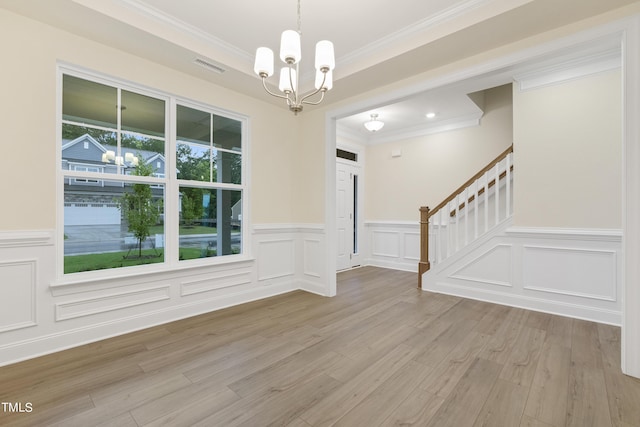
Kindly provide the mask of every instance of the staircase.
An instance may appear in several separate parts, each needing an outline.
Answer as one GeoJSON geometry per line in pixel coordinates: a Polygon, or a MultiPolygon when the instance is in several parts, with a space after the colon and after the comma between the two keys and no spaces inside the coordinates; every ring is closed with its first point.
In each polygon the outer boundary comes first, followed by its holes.
{"type": "Polygon", "coordinates": [[[420,207],[420,255],[418,284],[421,289],[423,274],[431,269],[435,269],[453,256],[480,239],[485,238],[499,230],[511,219],[513,212],[512,195],[513,149],[512,145],[466,182],[433,209],[426,207],[420,207]]]}

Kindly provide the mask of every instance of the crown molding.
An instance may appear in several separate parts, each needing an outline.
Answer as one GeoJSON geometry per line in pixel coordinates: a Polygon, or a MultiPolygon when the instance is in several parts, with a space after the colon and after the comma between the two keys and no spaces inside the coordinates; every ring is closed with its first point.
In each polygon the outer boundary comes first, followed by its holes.
{"type": "MultiPolygon", "coordinates": [[[[186,35],[192,39],[230,55],[243,62],[252,63],[252,55],[245,51],[196,27],[178,19],[174,16],[167,14],[140,0],[112,0],[108,4],[102,0],[71,0],[76,3],[117,20],[132,25],[136,24],[131,19],[132,13],[139,18],[162,25],[153,31],[154,35],[174,43],[177,40],[166,38],[166,31],[167,27],[178,34],[186,35]]],[[[145,29],[135,26],[147,32],[152,32],[149,28],[145,29]]],[[[187,46],[183,46],[188,49],[193,50],[187,46]]]]}
{"type": "Polygon", "coordinates": [[[590,55],[561,62],[556,64],[520,74],[515,75],[514,79],[518,84],[521,91],[531,90],[577,79],[595,74],[620,68],[621,66],[621,53],[620,48],[616,48],[605,51],[594,53],[590,55]]]}
{"type": "MultiPolygon", "coordinates": [[[[352,63],[363,57],[367,57],[379,51],[392,43],[402,41],[425,32],[440,25],[461,17],[476,9],[496,3],[496,0],[468,0],[468,1],[454,5],[404,28],[372,42],[359,49],[357,49],[336,59],[336,63],[345,64],[352,63]]],[[[527,3],[532,0],[524,0],[519,3],[527,3]]]]}

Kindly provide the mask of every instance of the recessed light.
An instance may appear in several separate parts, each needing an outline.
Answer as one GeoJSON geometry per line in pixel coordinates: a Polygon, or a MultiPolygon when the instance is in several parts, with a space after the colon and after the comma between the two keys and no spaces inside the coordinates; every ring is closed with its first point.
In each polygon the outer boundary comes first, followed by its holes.
{"type": "Polygon", "coordinates": [[[435,117],[436,115],[436,113],[432,112],[430,112],[426,114],[426,117],[429,119],[431,119],[435,117]]]}

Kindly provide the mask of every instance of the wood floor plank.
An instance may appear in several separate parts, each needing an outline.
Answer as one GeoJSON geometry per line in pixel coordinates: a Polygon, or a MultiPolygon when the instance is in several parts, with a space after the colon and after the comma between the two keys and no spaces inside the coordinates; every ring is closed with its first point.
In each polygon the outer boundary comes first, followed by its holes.
{"type": "Polygon", "coordinates": [[[400,345],[386,354],[375,363],[371,365],[360,374],[302,414],[299,417],[315,427],[332,425],[371,393],[382,383],[408,362],[415,356],[415,350],[405,345],[400,345]]]}
{"type": "Polygon", "coordinates": [[[640,425],[640,379],[633,378],[622,373],[620,367],[620,328],[608,325],[601,325],[597,325],[603,365],[611,418],[614,426],[625,426],[640,425]]]}
{"type": "Polygon", "coordinates": [[[472,332],[463,339],[458,345],[441,363],[436,366],[420,385],[420,388],[445,399],[455,387],[458,382],[464,375],[477,356],[484,349],[490,337],[476,332],[472,332]]]}
{"type": "Polygon", "coordinates": [[[551,425],[550,425],[531,417],[524,415],[519,426],[520,427],[555,427],[551,425]]]}
{"type": "Polygon", "coordinates": [[[485,403],[486,399],[498,378],[503,366],[497,363],[483,359],[476,358],[467,371],[457,384],[455,388],[445,400],[436,413],[426,426],[429,427],[449,427],[472,426],[485,403]]]}
{"type": "Polygon", "coordinates": [[[379,425],[394,412],[395,409],[413,393],[422,380],[428,375],[432,368],[410,360],[406,365],[400,368],[397,372],[384,382],[350,411],[349,411],[333,425],[347,427],[359,425],[374,427],[379,425]]]}
{"type": "Polygon", "coordinates": [[[567,403],[567,413],[565,425],[569,427],[607,427],[612,425],[609,409],[599,336],[596,323],[579,320],[575,320],[573,329],[571,353],[571,363],[569,381],[569,393],[567,403]]]}
{"type": "Polygon", "coordinates": [[[526,315],[526,311],[518,308],[512,308],[507,315],[504,321],[496,331],[485,348],[478,357],[504,365],[510,356],[517,338],[523,325],[526,315]]]}
{"type": "Polygon", "coordinates": [[[173,411],[167,412],[158,412],[147,409],[141,408],[132,413],[136,421],[140,426],[151,427],[157,427],[161,426],[172,427],[189,427],[215,413],[241,400],[229,389],[220,389],[216,391],[194,395],[191,400],[183,401],[181,405],[177,405],[173,411]]]}
{"type": "Polygon", "coordinates": [[[411,395],[400,404],[380,425],[382,427],[407,427],[412,426],[421,427],[426,425],[433,417],[444,401],[444,399],[418,388],[413,391],[411,395]]]}
{"type": "MultiPolygon", "coordinates": [[[[130,411],[133,417],[139,425],[145,425],[159,419],[168,420],[179,418],[181,413],[193,405],[199,405],[195,408],[197,409],[204,405],[206,411],[211,405],[210,401],[215,403],[214,408],[219,409],[217,405],[224,407],[240,399],[235,393],[227,388],[223,384],[204,382],[186,386],[149,401],[138,406],[130,411]],[[200,403],[204,400],[207,403],[200,403]]],[[[205,413],[203,417],[210,413],[205,413]]]]}
{"type": "Polygon", "coordinates": [[[571,353],[569,348],[559,345],[552,341],[545,341],[538,365],[534,376],[525,410],[526,415],[553,426],[560,427],[564,426],[566,415],[571,353]]]}
{"type": "Polygon", "coordinates": [[[519,425],[521,420],[527,399],[529,388],[523,385],[519,385],[506,380],[498,379],[495,384],[473,426],[474,427],[510,427],[519,425]]]}
{"type": "Polygon", "coordinates": [[[504,368],[500,374],[500,378],[505,379],[519,385],[524,385],[529,386],[533,380],[540,353],[545,338],[546,332],[538,329],[534,329],[523,326],[514,344],[510,355],[505,364],[504,368]]]}

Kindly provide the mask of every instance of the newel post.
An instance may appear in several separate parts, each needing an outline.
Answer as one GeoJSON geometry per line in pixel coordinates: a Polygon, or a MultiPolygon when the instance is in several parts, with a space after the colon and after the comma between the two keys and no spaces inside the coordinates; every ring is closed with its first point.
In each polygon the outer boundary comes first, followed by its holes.
{"type": "Polygon", "coordinates": [[[429,235],[429,207],[422,206],[424,207],[420,207],[420,255],[419,268],[418,287],[422,290],[422,275],[430,269],[428,249],[429,235]]]}

